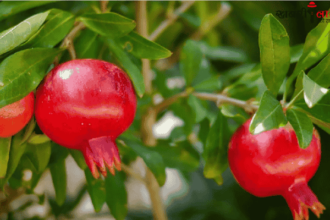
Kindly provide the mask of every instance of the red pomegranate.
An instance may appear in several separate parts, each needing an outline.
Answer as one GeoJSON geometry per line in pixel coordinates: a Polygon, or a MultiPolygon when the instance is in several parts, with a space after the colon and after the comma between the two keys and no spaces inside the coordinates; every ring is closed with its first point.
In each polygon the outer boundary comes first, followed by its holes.
{"type": "Polygon", "coordinates": [[[275,129],[255,135],[250,134],[249,129],[251,118],[237,130],[231,139],[228,152],[229,166],[236,180],[245,190],[254,195],[260,197],[265,197],[277,195],[283,196],[288,204],[295,220],[305,220],[309,219],[308,207],[319,217],[325,208],[318,200],[307,184],[307,183],[314,175],[318,168],[320,162],[321,154],[320,138],[314,127],[312,140],[309,146],[305,150],[299,147],[296,135],[290,124],[278,129],[275,129]]]}
{"type": "Polygon", "coordinates": [[[33,92],[32,92],[27,95],[27,96],[20,100],[11,104],[7,105],[0,109],[0,137],[3,138],[9,137],[14,135],[24,128],[25,126],[30,120],[33,115],[34,107],[34,96],[33,92]]]}
{"type": "Polygon", "coordinates": [[[105,176],[107,175],[106,166],[113,175],[115,173],[114,166],[120,171],[120,159],[115,140],[118,136],[130,126],[133,121],[135,115],[137,102],[133,86],[129,78],[124,71],[115,65],[101,60],[85,59],[73,60],[57,66],[49,73],[37,90],[36,97],[35,116],[40,129],[51,139],[55,142],[65,147],[75,149],[82,151],[87,164],[95,178],[99,177],[99,171],[105,176]]]}

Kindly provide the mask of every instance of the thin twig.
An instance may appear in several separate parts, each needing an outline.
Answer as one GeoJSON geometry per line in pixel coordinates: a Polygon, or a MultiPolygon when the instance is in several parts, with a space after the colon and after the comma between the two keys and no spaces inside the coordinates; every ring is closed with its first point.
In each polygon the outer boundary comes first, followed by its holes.
{"type": "Polygon", "coordinates": [[[240,107],[244,108],[245,110],[249,112],[252,110],[257,110],[259,107],[248,102],[249,101],[244,101],[228,97],[224,95],[220,94],[202,93],[193,92],[195,93],[191,93],[198,98],[202,99],[207,100],[213,101],[217,103],[227,103],[240,107]]]}
{"type": "Polygon", "coordinates": [[[105,13],[107,10],[108,1],[100,1],[101,11],[103,13],[105,13]]]}
{"type": "Polygon", "coordinates": [[[176,21],[180,14],[181,14],[191,7],[193,5],[194,1],[188,1],[190,2],[185,2],[177,9],[174,12],[171,16],[160,24],[153,33],[149,36],[149,40],[153,41],[157,39],[163,31],[176,21]]]}
{"type": "Polygon", "coordinates": [[[122,163],[121,166],[122,170],[126,173],[130,175],[136,179],[140,181],[144,184],[146,184],[146,182],[144,178],[138,173],[133,170],[133,169],[126,165],[122,163]]]}
{"type": "Polygon", "coordinates": [[[160,103],[156,105],[153,107],[154,109],[157,113],[162,111],[163,110],[167,107],[171,105],[176,102],[179,98],[184,97],[185,97],[189,94],[185,91],[183,92],[182,92],[178,94],[174,95],[169,98],[164,100],[160,103]]]}

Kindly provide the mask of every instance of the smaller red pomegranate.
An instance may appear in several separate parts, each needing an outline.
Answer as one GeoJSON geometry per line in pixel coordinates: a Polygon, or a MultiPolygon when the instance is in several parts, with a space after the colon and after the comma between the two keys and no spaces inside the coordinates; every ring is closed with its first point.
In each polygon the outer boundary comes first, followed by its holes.
{"type": "Polygon", "coordinates": [[[51,139],[55,142],[65,147],[75,149],[82,151],[86,162],[92,173],[95,178],[99,177],[99,170],[105,177],[107,174],[107,167],[112,174],[115,174],[114,166],[120,171],[121,167],[120,157],[115,141],[118,136],[130,126],[133,121],[135,115],[137,102],[133,86],[129,78],[125,72],[115,65],[101,60],[85,59],[73,60],[57,66],[49,73],[37,90],[35,112],[36,120],[41,130],[51,139]]]}
{"type": "Polygon", "coordinates": [[[283,196],[287,202],[295,220],[308,220],[309,216],[308,209],[310,209],[319,217],[325,208],[318,200],[307,184],[309,180],[313,177],[319,166],[321,155],[321,150],[320,139],[318,133],[314,128],[312,140],[309,146],[305,149],[300,148],[294,131],[290,124],[278,129],[271,130],[255,135],[250,134],[249,129],[251,118],[237,130],[232,137],[229,146],[228,155],[229,165],[232,172],[237,181],[245,190],[254,195],[260,197],[265,197],[279,195],[283,196]]]}
{"type": "Polygon", "coordinates": [[[24,128],[30,120],[33,115],[34,107],[34,93],[32,92],[27,95],[27,96],[20,100],[11,104],[7,105],[0,109],[0,137],[3,138],[9,137],[14,135],[24,128]]]}

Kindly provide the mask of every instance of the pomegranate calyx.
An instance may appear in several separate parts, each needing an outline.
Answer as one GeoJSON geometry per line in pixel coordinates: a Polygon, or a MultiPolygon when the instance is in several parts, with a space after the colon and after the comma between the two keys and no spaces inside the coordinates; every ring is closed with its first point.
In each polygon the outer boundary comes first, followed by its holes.
{"type": "Polygon", "coordinates": [[[293,215],[294,219],[295,220],[308,220],[309,216],[308,209],[312,209],[310,210],[318,217],[320,217],[320,213],[321,215],[325,209],[325,207],[320,203],[315,195],[304,180],[299,182],[295,183],[291,186],[290,187],[288,191],[286,191],[284,195],[283,195],[287,202],[293,215]]]}
{"type": "Polygon", "coordinates": [[[113,176],[115,172],[114,166],[119,172],[121,169],[121,163],[119,154],[117,146],[114,140],[111,137],[105,136],[103,137],[93,138],[88,141],[88,145],[85,146],[83,150],[83,154],[85,158],[86,163],[91,171],[94,178],[99,178],[99,171],[105,177],[107,176],[107,172],[106,167],[113,176]]]}

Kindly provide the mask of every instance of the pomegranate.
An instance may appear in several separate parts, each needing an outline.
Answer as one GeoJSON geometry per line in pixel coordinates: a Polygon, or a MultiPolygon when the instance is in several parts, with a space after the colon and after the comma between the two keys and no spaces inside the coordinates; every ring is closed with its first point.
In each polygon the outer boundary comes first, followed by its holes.
{"type": "Polygon", "coordinates": [[[107,175],[106,166],[113,175],[115,174],[114,166],[120,171],[121,164],[117,146],[116,147],[115,139],[130,126],[133,121],[135,115],[137,102],[133,86],[129,78],[124,71],[115,65],[101,60],[85,59],[73,60],[59,65],[52,69],[37,90],[35,112],[36,120],[41,130],[51,139],[55,142],[65,147],[82,151],[86,162],[92,173],[95,178],[99,177],[99,170],[103,176],[107,175]]]}
{"type": "Polygon", "coordinates": [[[27,95],[27,96],[20,100],[11,104],[7,105],[0,109],[0,137],[3,138],[9,137],[14,135],[24,128],[25,126],[30,120],[33,115],[34,107],[34,96],[33,92],[32,92],[27,95]]]}
{"type": "Polygon", "coordinates": [[[255,135],[250,134],[249,129],[251,118],[237,130],[232,137],[229,146],[228,154],[229,166],[235,178],[242,188],[254,195],[260,197],[265,197],[277,195],[283,196],[287,202],[295,220],[305,220],[309,219],[308,207],[319,217],[325,208],[318,200],[307,184],[307,183],[314,175],[318,168],[320,162],[321,152],[320,139],[318,133],[314,128],[312,140],[309,146],[305,150],[299,147],[296,135],[290,124],[278,129],[271,130],[255,135]]]}

